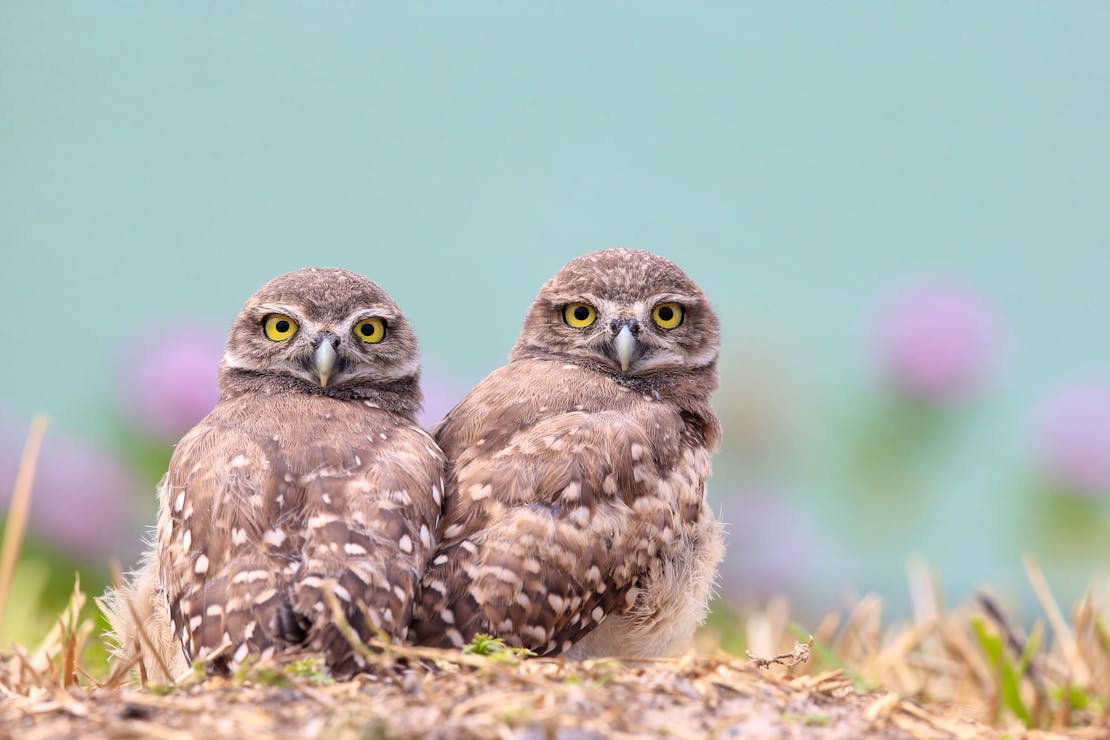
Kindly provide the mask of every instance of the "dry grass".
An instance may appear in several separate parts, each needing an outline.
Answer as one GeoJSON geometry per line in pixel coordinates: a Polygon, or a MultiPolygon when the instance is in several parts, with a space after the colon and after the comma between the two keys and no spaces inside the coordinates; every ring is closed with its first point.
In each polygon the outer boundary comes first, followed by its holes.
{"type": "Polygon", "coordinates": [[[9,593],[28,520],[33,482],[38,459],[47,426],[45,417],[36,417],[33,422],[20,463],[7,516],[2,547],[0,551],[0,614],[5,614],[9,593]]]}
{"type": "Polygon", "coordinates": [[[915,738],[980,737],[987,728],[968,718],[932,711],[888,693],[858,692],[841,670],[812,675],[772,674],[729,655],[653,661],[574,661],[520,658],[507,651],[481,656],[458,652],[393,646],[393,667],[337,684],[318,673],[318,660],[257,664],[232,679],[187,679],[174,687],[112,687],[90,683],[63,689],[58,674],[30,669],[20,654],[8,658],[3,687],[8,696],[0,711],[4,724],[24,738],[69,736],[262,737],[472,737],[555,736],[570,732],[609,737],[633,737],[647,734],[701,737],[739,731],[750,735],[854,737],[876,733],[915,738]]]}
{"type": "MultiPolygon", "coordinates": [[[[903,624],[883,624],[883,601],[874,595],[863,598],[848,614],[828,614],[814,630],[814,659],[796,670],[812,672],[838,667],[851,677],[858,690],[880,692],[914,702],[934,712],[974,719],[995,732],[1005,732],[1014,737],[1060,736],[1110,738],[1110,638],[1106,611],[1091,588],[1066,617],[1052,595],[1034,559],[1025,558],[1027,574],[1048,621],[1038,620],[1028,632],[1016,627],[993,599],[980,593],[973,602],[946,610],[929,571],[921,565],[911,567],[911,591],[914,595],[914,620],[903,624]]],[[[779,601],[746,618],[747,642],[763,655],[798,631],[790,622],[788,603],[779,601]]],[[[705,644],[719,642],[718,635],[707,635],[705,644]]]]}
{"type": "MultiPolygon", "coordinates": [[[[952,610],[946,609],[930,572],[922,565],[911,565],[910,582],[915,617],[907,624],[883,626],[882,599],[868,595],[846,614],[831,613],[807,636],[791,624],[789,602],[779,599],[729,626],[741,631],[749,651],[747,660],[720,652],[721,636],[705,630],[695,651],[674,660],[607,660],[582,662],[525,658],[492,640],[478,640],[465,652],[381,644],[355,646],[372,661],[374,671],[348,682],[334,683],[321,671],[318,657],[251,665],[230,679],[207,679],[201,669],[171,685],[151,679],[164,669],[139,660],[117,665],[106,675],[82,662],[86,647],[98,638],[78,581],[66,608],[34,650],[13,644],[0,654],[0,736],[181,737],[417,737],[645,736],[859,737],[866,735],[918,738],[1036,737],[1110,737],[1110,637],[1106,613],[1093,588],[1067,615],[1059,608],[1036,562],[1028,558],[1026,571],[1046,617],[1026,633],[1011,623],[1000,607],[986,596],[952,610]]],[[[45,425],[38,421],[28,443],[0,560],[0,586],[10,581],[22,533],[37,450],[45,425]]]]}

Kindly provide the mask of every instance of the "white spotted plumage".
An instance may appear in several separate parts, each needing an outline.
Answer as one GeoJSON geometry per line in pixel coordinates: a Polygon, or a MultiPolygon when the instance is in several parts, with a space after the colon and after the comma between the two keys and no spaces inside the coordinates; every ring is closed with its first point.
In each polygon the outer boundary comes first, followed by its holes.
{"type": "Polygon", "coordinates": [[[364,665],[335,626],[323,592],[330,588],[350,624],[367,640],[382,633],[400,640],[407,630],[416,587],[432,550],[441,507],[432,492],[443,486],[444,458],[432,439],[413,421],[421,403],[416,339],[404,316],[385,292],[364,277],[343,270],[310,268],[276,278],[248,300],[232,329],[220,374],[221,397],[214,410],[178,443],[161,487],[157,542],[144,567],[127,588],[108,597],[106,605],[123,649],[134,646],[134,626],[124,601],[139,599],[140,614],[158,634],[158,649],[173,670],[222,650],[206,668],[222,672],[248,657],[307,650],[322,653],[335,675],[348,675],[364,665]],[[382,320],[384,339],[371,345],[353,329],[368,316],[382,320]],[[267,318],[276,315],[295,329],[285,342],[266,335],[267,318]]]}
{"type": "Polygon", "coordinates": [[[674,264],[648,252],[609,249],[574,260],[544,286],[530,308],[509,364],[484,379],[436,428],[436,439],[451,462],[438,548],[424,577],[410,632],[419,643],[459,647],[482,631],[541,654],[662,656],[687,642],[704,616],[723,547],[721,529],[705,502],[705,486],[720,428],[708,400],[716,385],[717,319],[700,289],[674,264]],[[668,328],[650,323],[653,309],[665,303],[680,322],[668,328]],[[574,327],[565,313],[579,304],[589,304],[596,319],[574,327]]]}

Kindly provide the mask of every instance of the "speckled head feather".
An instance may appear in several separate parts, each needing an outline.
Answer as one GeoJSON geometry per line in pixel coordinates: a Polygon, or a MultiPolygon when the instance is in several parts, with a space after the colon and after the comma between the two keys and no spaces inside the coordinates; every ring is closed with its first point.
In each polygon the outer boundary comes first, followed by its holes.
{"type": "Polygon", "coordinates": [[[244,392],[293,392],[323,395],[344,399],[368,399],[389,410],[414,418],[422,403],[418,346],[414,331],[393,299],[371,280],[345,269],[308,267],[285,274],[268,282],[245,303],[229,334],[220,373],[222,394],[232,396],[244,392]],[[265,327],[267,317],[284,316],[295,321],[295,331],[290,338],[278,342],[267,337],[265,327]],[[321,383],[316,361],[316,352],[324,340],[332,344],[335,355],[326,386],[321,383]],[[373,343],[362,341],[355,329],[366,319],[380,319],[384,325],[384,339],[373,343]]]}

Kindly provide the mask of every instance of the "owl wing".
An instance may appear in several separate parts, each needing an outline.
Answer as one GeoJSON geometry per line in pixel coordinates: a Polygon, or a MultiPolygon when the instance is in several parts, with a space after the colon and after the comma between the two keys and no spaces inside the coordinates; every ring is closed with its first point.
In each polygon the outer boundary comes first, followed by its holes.
{"type": "Polygon", "coordinates": [[[263,447],[254,438],[236,429],[205,420],[179,442],[160,488],[158,539],[160,574],[168,603],[171,626],[189,660],[203,659],[226,642],[231,644],[215,667],[226,667],[229,658],[276,649],[296,640],[297,627],[284,586],[299,567],[299,536],[289,528],[282,529],[278,513],[290,487],[273,463],[281,458],[263,447]]]}
{"type": "Polygon", "coordinates": [[[383,425],[373,434],[355,434],[338,422],[344,433],[335,439],[283,450],[278,436],[260,442],[230,426],[200,426],[180,442],[163,485],[159,539],[162,573],[173,627],[180,635],[188,659],[202,658],[224,642],[231,644],[222,665],[300,642],[324,653],[335,674],[353,672],[351,649],[334,626],[321,590],[329,583],[351,623],[365,640],[382,632],[392,638],[404,637],[418,577],[425,567],[437,522],[444,461],[430,437],[415,427],[383,425]]]}
{"type": "Polygon", "coordinates": [[[362,449],[334,453],[340,458],[306,480],[304,491],[307,517],[303,546],[304,559],[291,590],[294,611],[309,624],[306,642],[311,649],[323,651],[334,675],[349,675],[365,665],[333,623],[322,592],[328,583],[347,619],[364,641],[370,638],[404,639],[410,622],[416,590],[434,546],[442,498],[445,459],[429,435],[414,426],[396,426],[373,434],[362,449]],[[355,467],[345,468],[343,459],[355,467]]]}
{"type": "Polygon", "coordinates": [[[413,630],[419,643],[460,647],[478,633],[489,633],[542,655],[566,651],[612,613],[630,607],[634,586],[660,548],[666,548],[676,536],[675,517],[698,515],[680,505],[675,486],[704,486],[704,474],[692,468],[683,448],[698,444],[697,434],[687,433],[680,416],[659,404],[645,413],[568,411],[536,419],[539,411],[528,404],[506,404],[493,416],[474,413],[473,403],[483,403],[481,391],[451,412],[436,437],[455,466],[449,477],[441,543],[423,580],[413,630]],[[474,429],[473,420],[496,418],[496,426],[474,429]]]}

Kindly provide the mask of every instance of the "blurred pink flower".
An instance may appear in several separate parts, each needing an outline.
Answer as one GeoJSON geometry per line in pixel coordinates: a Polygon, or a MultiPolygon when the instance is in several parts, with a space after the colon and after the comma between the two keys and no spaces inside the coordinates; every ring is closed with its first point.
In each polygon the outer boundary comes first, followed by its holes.
{"type": "Polygon", "coordinates": [[[1059,392],[1042,407],[1037,424],[1037,444],[1040,467],[1053,483],[1077,493],[1089,494],[1110,493],[1110,387],[1076,386],[1059,392]]]}
{"type": "MultiPolygon", "coordinates": [[[[138,518],[148,512],[140,505],[142,486],[117,458],[107,451],[59,434],[56,429],[48,429],[42,448],[32,490],[29,530],[53,547],[89,565],[102,565],[110,557],[120,557],[126,562],[133,558],[141,545],[138,518]]],[[[0,506],[7,510],[22,451],[27,428],[7,420],[0,428],[0,506]]]]}
{"type": "Polygon", "coordinates": [[[217,375],[224,348],[224,333],[212,327],[193,324],[168,324],[147,334],[127,360],[122,375],[124,400],[131,417],[145,431],[167,441],[176,441],[211,410],[218,399],[217,375]]]}
{"type": "Polygon", "coordinates": [[[878,334],[879,359],[886,378],[899,392],[918,399],[944,402],[966,395],[975,389],[985,376],[995,351],[997,321],[995,313],[982,297],[954,285],[940,282],[916,284],[896,295],[881,316],[878,334]]]}
{"type": "Polygon", "coordinates": [[[424,404],[423,411],[418,415],[417,422],[425,429],[429,429],[440,421],[465,395],[455,384],[443,380],[435,373],[423,375],[421,383],[424,396],[424,404]]]}
{"type": "Polygon", "coordinates": [[[741,602],[764,599],[775,594],[785,593],[797,587],[811,575],[815,563],[822,559],[817,537],[809,520],[790,498],[757,489],[737,491],[722,497],[721,520],[726,524],[726,555],[721,567],[722,589],[731,600],[741,602]]]}

